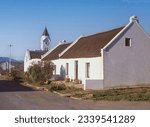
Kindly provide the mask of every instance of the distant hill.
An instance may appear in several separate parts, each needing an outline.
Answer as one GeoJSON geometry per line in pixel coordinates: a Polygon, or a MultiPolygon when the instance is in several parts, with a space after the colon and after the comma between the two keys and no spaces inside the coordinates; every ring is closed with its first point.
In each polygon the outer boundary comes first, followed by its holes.
{"type": "MultiPolygon", "coordinates": [[[[0,63],[7,62],[9,62],[9,57],[0,57],[0,63]]],[[[14,63],[20,63],[22,61],[18,61],[14,59],[11,59],[11,62],[14,63]]]]}

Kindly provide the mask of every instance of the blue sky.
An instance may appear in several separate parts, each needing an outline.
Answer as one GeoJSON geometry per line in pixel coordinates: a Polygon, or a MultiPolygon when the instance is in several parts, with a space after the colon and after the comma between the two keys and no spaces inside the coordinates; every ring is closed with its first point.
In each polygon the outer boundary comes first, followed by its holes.
{"type": "Polygon", "coordinates": [[[13,58],[18,59],[23,59],[26,49],[32,49],[30,50],[40,49],[40,38],[45,26],[47,26],[51,39],[51,48],[57,45],[59,41],[64,40],[71,41],[75,40],[78,36],[83,35],[88,35],[100,32],[107,30],[125,25],[129,22],[129,17],[133,15],[137,15],[141,24],[147,33],[148,32],[150,35],[150,0],[1,0],[0,3],[0,56],[9,56],[9,49],[8,45],[11,44],[13,45],[12,50],[12,54],[13,58]]]}

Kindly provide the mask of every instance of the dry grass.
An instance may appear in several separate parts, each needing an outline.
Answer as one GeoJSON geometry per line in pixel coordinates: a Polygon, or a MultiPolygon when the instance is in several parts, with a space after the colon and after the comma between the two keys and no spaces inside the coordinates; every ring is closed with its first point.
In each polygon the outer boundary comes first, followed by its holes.
{"type": "Polygon", "coordinates": [[[106,90],[94,90],[84,91],[83,89],[79,88],[77,88],[72,86],[70,87],[65,87],[65,89],[61,90],[59,90],[60,93],[65,94],[69,94],[73,97],[79,98],[82,99],[99,100],[118,101],[124,100],[129,101],[150,101],[150,87],[145,87],[129,88],[112,89],[106,90]]]}
{"type": "Polygon", "coordinates": [[[148,87],[141,87],[139,88],[127,88],[117,89],[105,90],[99,91],[95,91],[91,92],[93,93],[93,99],[96,100],[105,100],[118,101],[122,100],[135,101],[150,101],[150,88],[148,87]]]}

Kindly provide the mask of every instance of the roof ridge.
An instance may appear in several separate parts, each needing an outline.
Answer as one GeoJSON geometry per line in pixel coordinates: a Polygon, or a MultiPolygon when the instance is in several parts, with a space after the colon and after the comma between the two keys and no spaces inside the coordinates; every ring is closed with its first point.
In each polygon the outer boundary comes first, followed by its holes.
{"type": "Polygon", "coordinates": [[[122,27],[112,28],[112,29],[101,32],[100,32],[93,34],[82,37],[84,38],[94,36],[96,35],[105,33],[113,31],[119,29],[126,27],[124,26],[120,26],[122,27]]]}

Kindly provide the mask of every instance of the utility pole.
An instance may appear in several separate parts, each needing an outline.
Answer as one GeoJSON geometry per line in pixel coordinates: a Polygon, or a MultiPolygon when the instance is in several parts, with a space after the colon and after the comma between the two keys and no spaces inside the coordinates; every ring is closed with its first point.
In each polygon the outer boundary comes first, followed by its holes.
{"type": "Polygon", "coordinates": [[[11,47],[14,46],[10,44],[9,46],[10,50],[9,62],[8,66],[9,64],[9,74],[11,74],[11,47]]]}

